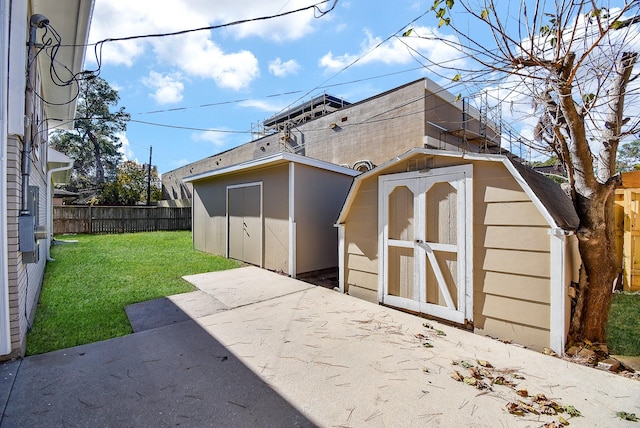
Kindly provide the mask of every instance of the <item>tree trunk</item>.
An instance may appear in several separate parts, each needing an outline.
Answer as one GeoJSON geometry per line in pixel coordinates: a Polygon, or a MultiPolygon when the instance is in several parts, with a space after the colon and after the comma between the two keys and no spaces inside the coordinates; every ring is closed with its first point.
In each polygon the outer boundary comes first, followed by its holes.
{"type": "Polygon", "coordinates": [[[578,343],[586,339],[593,342],[606,343],[606,327],[614,282],[617,278],[618,271],[616,261],[614,217],[614,190],[617,180],[612,181],[602,186],[588,198],[581,195],[576,196],[575,206],[581,221],[577,234],[582,262],[581,277],[576,290],[576,300],[569,333],[568,344],[578,343]]]}
{"type": "Polygon", "coordinates": [[[594,171],[592,154],[585,128],[584,110],[578,110],[572,95],[572,86],[569,82],[570,71],[573,67],[575,55],[568,53],[562,67],[558,69],[558,87],[559,103],[572,142],[568,148],[574,168],[573,198],[576,211],[581,222],[576,232],[582,264],[568,339],[569,344],[586,340],[602,343],[606,343],[606,329],[614,282],[617,278],[618,268],[616,260],[614,210],[615,187],[620,183],[620,176],[613,176],[615,161],[615,152],[621,131],[624,94],[636,56],[623,53],[618,69],[618,77],[612,81],[607,105],[610,109],[605,127],[608,132],[603,132],[605,150],[600,155],[599,178],[594,171]]]}
{"type": "Polygon", "coordinates": [[[105,183],[105,178],[104,167],[102,161],[102,155],[99,141],[93,133],[89,131],[87,134],[89,138],[93,144],[94,148],[94,153],[96,172],[96,184],[99,185],[105,183]]]}

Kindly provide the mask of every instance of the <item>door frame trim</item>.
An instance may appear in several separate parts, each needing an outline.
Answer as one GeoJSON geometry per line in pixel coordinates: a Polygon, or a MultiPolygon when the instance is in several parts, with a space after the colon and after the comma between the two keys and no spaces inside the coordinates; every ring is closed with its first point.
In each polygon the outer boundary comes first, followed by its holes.
{"type": "Polygon", "coordinates": [[[386,174],[378,176],[378,303],[385,303],[384,296],[385,282],[388,275],[387,268],[387,251],[385,247],[384,237],[388,222],[387,214],[384,209],[387,204],[385,192],[383,192],[383,183],[394,180],[404,180],[417,179],[423,177],[436,177],[442,175],[451,175],[462,174],[464,183],[464,202],[465,214],[463,219],[458,218],[459,226],[464,226],[464,245],[462,249],[464,256],[464,284],[459,284],[464,287],[465,303],[464,308],[458,308],[464,310],[464,319],[459,322],[473,321],[473,233],[473,164],[466,164],[416,171],[386,174]]]}
{"type": "Polygon", "coordinates": [[[260,199],[259,203],[260,205],[260,267],[264,268],[264,217],[263,194],[263,184],[262,180],[257,182],[254,182],[231,185],[227,185],[225,191],[226,195],[226,243],[225,241],[226,258],[229,258],[229,232],[230,234],[229,225],[229,191],[234,189],[258,186],[259,187],[260,199]]]}

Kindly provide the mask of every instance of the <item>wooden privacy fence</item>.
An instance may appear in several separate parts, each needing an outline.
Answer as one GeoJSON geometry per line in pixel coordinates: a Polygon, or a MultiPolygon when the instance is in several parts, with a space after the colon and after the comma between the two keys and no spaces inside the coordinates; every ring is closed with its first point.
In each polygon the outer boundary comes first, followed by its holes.
{"type": "Polygon", "coordinates": [[[191,207],[108,206],[61,205],[53,207],[54,234],[76,233],[99,234],[157,231],[166,230],[191,230],[191,207]]]}

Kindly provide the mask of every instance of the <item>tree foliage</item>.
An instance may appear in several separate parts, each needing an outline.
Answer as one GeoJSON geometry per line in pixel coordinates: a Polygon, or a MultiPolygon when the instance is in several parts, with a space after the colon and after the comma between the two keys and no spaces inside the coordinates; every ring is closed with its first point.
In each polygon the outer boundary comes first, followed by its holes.
{"type": "Polygon", "coordinates": [[[148,164],[139,164],[134,161],[126,161],[119,166],[115,180],[105,183],[102,187],[102,191],[98,200],[100,204],[107,205],[135,205],[142,202],[151,202],[161,200],[161,181],[158,174],[157,167],[152,167],[151,173],[150,190],[150,201],[147,201],[148,179],[148,164]]]}
{"type": "Polygon", "coordinates": [[[453,32],[457,39],[438,37],[441,41],[463,53],[465,69],[452,68],[453,81],[466,82],[471,85],[490,80],[499,86],[528,97],[538,119],[531,146],[539,151],[552,153],[560,159],[568,174],[571,196],[581,224],[576,231],[582,263],[580,283],[576,284],[569,339],[573,341],[588,340],[603,343],[612,287],[617,275],[613,201],[615,188],[621,179],[615,174],[617,150],[621,140],[638,132],[640,123],[637,116],[625,115],[625,105],[638,94],[629,90],[631,84],[638,76],[634,70],[638,55],[638,29],[640,2],[628,0],[618,2],[615,8],[602,1],[521,1],[517,2],[436,0],[431,9],[440,27],[453,32]],[[485,37],[478,41],[476,34],[488,34],[495,44],[487,45],[485,37]],[[457,25],[456,19],[470,19],[457,25]]]}
{"type": "Polygon", "coordinates": [[[635,140],[631,142],[621,146],[618,150],[617,161],[617,170],[620,172],[627,172],[640,169],[640,140],[635,140]]]}
{"type": "Polygon", "coordinates": [[[123,107],[113,111],[117,106],[119,99],[118,93],[104,79],[96,78],[81,81],[76,114],[73,130],[67,131],[57,131],[52,134],[50,140],[52,147],[75,160],[70,184],[67,189],[89,195],[94,195],[98,193],[102,185],[106,182],[115,179],[118,167],[122,159],[120,135],[125,132],[129,115],[123,107]]]}

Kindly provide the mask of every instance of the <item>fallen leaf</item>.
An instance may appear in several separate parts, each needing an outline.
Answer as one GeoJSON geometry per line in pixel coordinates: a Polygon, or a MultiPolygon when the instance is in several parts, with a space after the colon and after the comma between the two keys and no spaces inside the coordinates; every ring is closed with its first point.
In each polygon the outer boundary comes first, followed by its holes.
{"type": "Polygon", "coordinates": [[[487,368],[493,368],[493,366],[488,361],[484,360],[477,360],[477,363],[481,366],[487,368]]]}
{"type": "Polygon", "coordinates": [[[473,386],[476,386],[477,382],[477,379],[473,377],[465,377],[463,380],[465,384],[473,386]]]}
{"type": "Polygon", "coordinates": [[[537,403],[547,401],[547,399],[545,395],[541,393],[539,393],[532,397],[532,401],[537,403]]]}
{"type": "Polygon", "coordinates": [[[513,402],[509,402],[506,406],[506,410],[510,413],[519,416],[524,416],[525,412],[525,410],[523,409],[517,404],[513,402]]]}
{"type": "Polygon", "coordinates": [[[477,379],[480,379],[481,377],[481,376],[477,368],[473,367],[469,367],[468,370],[471,376],[477,379]]]}
{"type": "Polygon", "coordinates": [[[481,369],[479,372],[481,376],[482,376],[486,378],[493,379],[493,377],[491,373],[486,369],[481,369]]]}
{"type": "Polygon", "coordinates": [[[515,391],[517,395],[518,395],[522,397],[528,397],[529,395],[527,389],[519,389],[515,391]]]}
{"type": "Polygon", "coordinates": [[[486,383],[480,380],[478,380],[475,385],[477,389],[482,390],[488,390],[492,391],[492,388],[486,383]]]}
{"type": "Polygon", "coordinates": [[[624,420],[636,422],[639,420],[635,413],[629,413],[622,411],[618,411],[620,412],[616,412],[616,416],[624,420]]]}
{"type": "Polygon", "coordinates": [[[454,371],[451,375],[452,378],[457,381],[462,382],[464,378],[458,371],[454,371]]]}
{"type": "Polygon", "coordinates": [[[553,407],[549,405],[539,405],[540,413],[548,415],[555,415],[557,414],[557,410],[553,407]]]}
{"type": "Polygon", "coordinates": [[[563,407],[563,411],[573,417],[577,417],[582,415],[581,414],[575,407],[571,405],[568,405],[563,407]]]}
{"type": "Polygon", "coordinates": [[[517,400],[517,404],[524,409],[529,412],[537,415],[539,412],[531,405],[524,402],[520,400],[517,400]]]}

